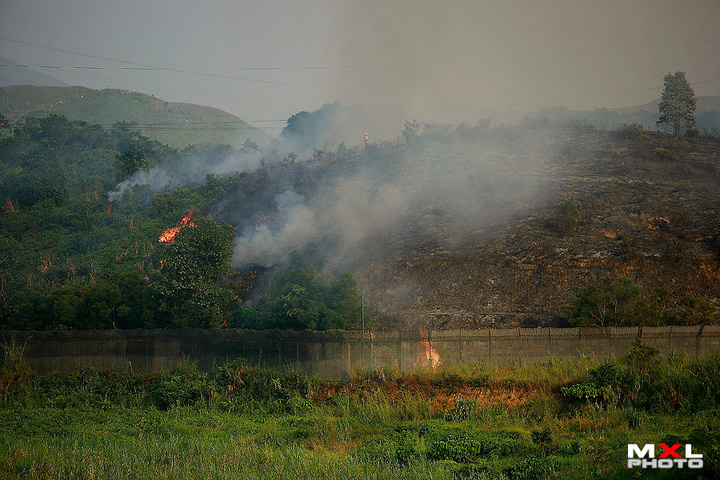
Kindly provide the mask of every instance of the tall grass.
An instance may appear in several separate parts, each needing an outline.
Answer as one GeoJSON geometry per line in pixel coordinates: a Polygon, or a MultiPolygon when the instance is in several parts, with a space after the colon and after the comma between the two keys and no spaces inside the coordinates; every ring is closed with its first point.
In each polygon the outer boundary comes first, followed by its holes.
{"type": "Polygon", "coordinates": [[[298,372],[280,372],[250,366],[238,360],[204,374],[188,361],[172,371],[146,374],[86,367],[70,375],[35,375],[23,366],[21,348],[10,347],[0,377],[3,394],[0,404],[0,478],[275,478],[548,478],[632,478],[625,464],[628,443],[690,442],[706,455],[705,478],[716,478],[720,468],[720,355],[696,359],[676,354],[665,358],[649,348],[636,344],[625,357],[607,363],[589,356],[574,362],[552,359],[536,364],[509,363],[498,365],[465,364],[432,371],[358,370],[345,382],[325,382],[298,372]]]}

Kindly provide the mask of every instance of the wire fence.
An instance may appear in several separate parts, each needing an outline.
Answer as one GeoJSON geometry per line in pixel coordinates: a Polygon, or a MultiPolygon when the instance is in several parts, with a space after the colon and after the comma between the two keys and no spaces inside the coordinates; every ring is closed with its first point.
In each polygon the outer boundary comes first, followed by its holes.
{"type": "Polygon", "coordinates": [[[694,326],[603,328],[534,328],[421,331],[386,331],[363,334],[356,332],[263,331],[227,329],[223,330],[119,330],[97,331],[0,331],[0,342],[24,346],[24,357],[33,370],[42,374],[53,372],[69,373],[87,365],[142,371],[170,370],[184,360],[195,362],[199,369],[208,371],[216,365],[242,357],[251,364],[283,369],[296,368],[326,379],[341,379],[356,369],[381,367],[405,370],[420,368],[434,368],[466,362],[477,363],[492,363],[510,361],[533,363],[551,358],[576,359],[584,355],[611,358],[625,353],[636,337],[645,344],[659,348],[663,354],[683,352],[691,356],[704,356],[720,352],[720,325],[694,326]]]}

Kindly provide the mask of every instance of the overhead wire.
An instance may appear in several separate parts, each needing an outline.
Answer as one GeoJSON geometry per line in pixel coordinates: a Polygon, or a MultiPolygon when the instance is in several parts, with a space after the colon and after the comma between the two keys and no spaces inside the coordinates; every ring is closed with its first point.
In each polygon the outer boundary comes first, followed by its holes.
{"type": "MultiPolygon", "coordinates": [[[[242,67],[226,67],[210,69],[190,69],[152,65],[85,53],[17,39],[0,35],[0,39],[11,42],[89,58],[119,63],[127,66],[103,66],[77,65],[67,66],[47,64],[36,64],[0,63],[0,67],[52,69],[83,71],[97,71],[118,70],[144,72],[159,71],[182,73],[249,82],[318,88],[321,86],[268,80],[250,79],[211,73],[219,71],[281,71],[304,70],[330,70],[372,68],[401,68],[402,65],[379,64],[294,66],[242,67]]],[[[157,130],[174,131],[193,129],[197,131],[231,131],[233,125],[258,123],[283,122],[287,120],[257,120],[252,122],[162,122],[150,124],[135,124],[139,128],[145,128],[157,130]]],[[[551,104],[564,101],[585,99],[659,90],[659,87],[653,87],[567,97],[491,105],[485,108],[503,108],[534,105],[551,104]]],[[[660,45],[627,48],[609,51],[624,51],[675,46],[691,45],[699,43],[718,42],[720,38],[672,43],[660,45]]],[[[536,56],[532,58],[543,59],[568,55],[576,55],[581,53],[571,52],[536,56]]],[[[248,126],[264,130],[279,130],[283,128],[279,126],[248,126]]],[[[720,81],[720,78],[688,82],[693,85],[720,81]]],[[[195,92],[191,95],[210,96],[195,92]]],[[[114,125],[103,125],[113,129],[114,125]]],[[[225,97],[215,97],[228,101],[225,97]]]]}

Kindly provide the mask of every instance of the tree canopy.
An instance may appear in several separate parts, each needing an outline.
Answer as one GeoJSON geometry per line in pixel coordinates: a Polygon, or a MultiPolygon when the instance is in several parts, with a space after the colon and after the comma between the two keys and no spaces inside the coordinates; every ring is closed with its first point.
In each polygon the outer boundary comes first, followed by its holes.
{"type": "Polygon", "coordinates": [[[313,269],[295,269],[284,275],[274,275],[266,289],[256,309],[241,309],[236,316],[235,321],[237,327],[259,329],[264,328],[324,330],[360,328],[360,298],[356,282],[350,273],[341,273],[334,282],[313,269]]]}
{"type": "Polygon", "coordinates": [[[194,224],[183,227],[176,236],[173,244],[167,246],[164,252],[159,253],[160,272],[158,281],[152,283],[153,291],[158,297],[161,313],[158,326],[205,328],[218,327],[226,324],[232,314],[240,305],[240,301],[232,292],[221,287],[216,282],[218,277],[231,272],[230,259],[232,254],[230,247],[234,234],[233,228],[225,224],[219,224],[200,218],[194,224]]]}
{"type": "Polygon", "coordinates": [[[664,78],[664,88],[659,106],[659,118],[656,123],[659,127],[671,129],[675,137],[679,136],[685,128],[693,126],[695,122],[695,112],[697,108],[697,100],[695,96],[693,88],[687,80],[684,72],[679,71],[674,74],[668,73],[664,78]]]}

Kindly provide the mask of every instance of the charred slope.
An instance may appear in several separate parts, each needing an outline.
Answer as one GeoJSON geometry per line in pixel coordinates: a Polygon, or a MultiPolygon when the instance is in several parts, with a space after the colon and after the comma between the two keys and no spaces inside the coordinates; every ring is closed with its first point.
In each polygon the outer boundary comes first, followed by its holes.
{"type": "Polygon", "coordinates": [[[616,133],[532,129],[521,132],[496,131],[471,139],[419,138],[413,143],[316,157],[303,165],[287,162],[262,169],[242,182],[213,210],[213,217],[236,225],[235,267],[243,270],[266,269],[273,270],[312,266],[326,272],[350,270],[359,281],[378,326],[430,325],[436,328],[477,327],[487,325],[533,325],[557,322],[561,305],[582,286],[630,275],[647,288],[663,286],[675,294],[702,294],[715,303],[720,296],[718,277],[720,242],[718,191],[720,146],[716,140],[675,140],[656,134],[620,139],[616,133]],[[570,205],[578,212],[575,218],[561,207],[570,205]]]}
{"type": "Polygon", "coordinates": [[[716,306],[720,295],[718,252],[720,225],[720,208],[718,201],[720,146],[716,140],[673,140],[654,134],[635,139],[618,139],[609,132],[554,137],[558,149],[542,174],[546,195],[538,198],[538,204],[518,218],[510,218],[492,234],[476,236],[457,248],[429,250],[408,240],[395,258],[377,257],[357,274],[363,284],[373,286],[371,301],[379,315],[400,324],[424,324],[439,328],[557,324],[560,307],[582,286],[611,281],[621,276],[629,276],[648,289],[663,286],[675,295],[703,294],[716,306]],[[578,209],[577,225],[568,225],[560,206],[569,201],[578,209]]]}

